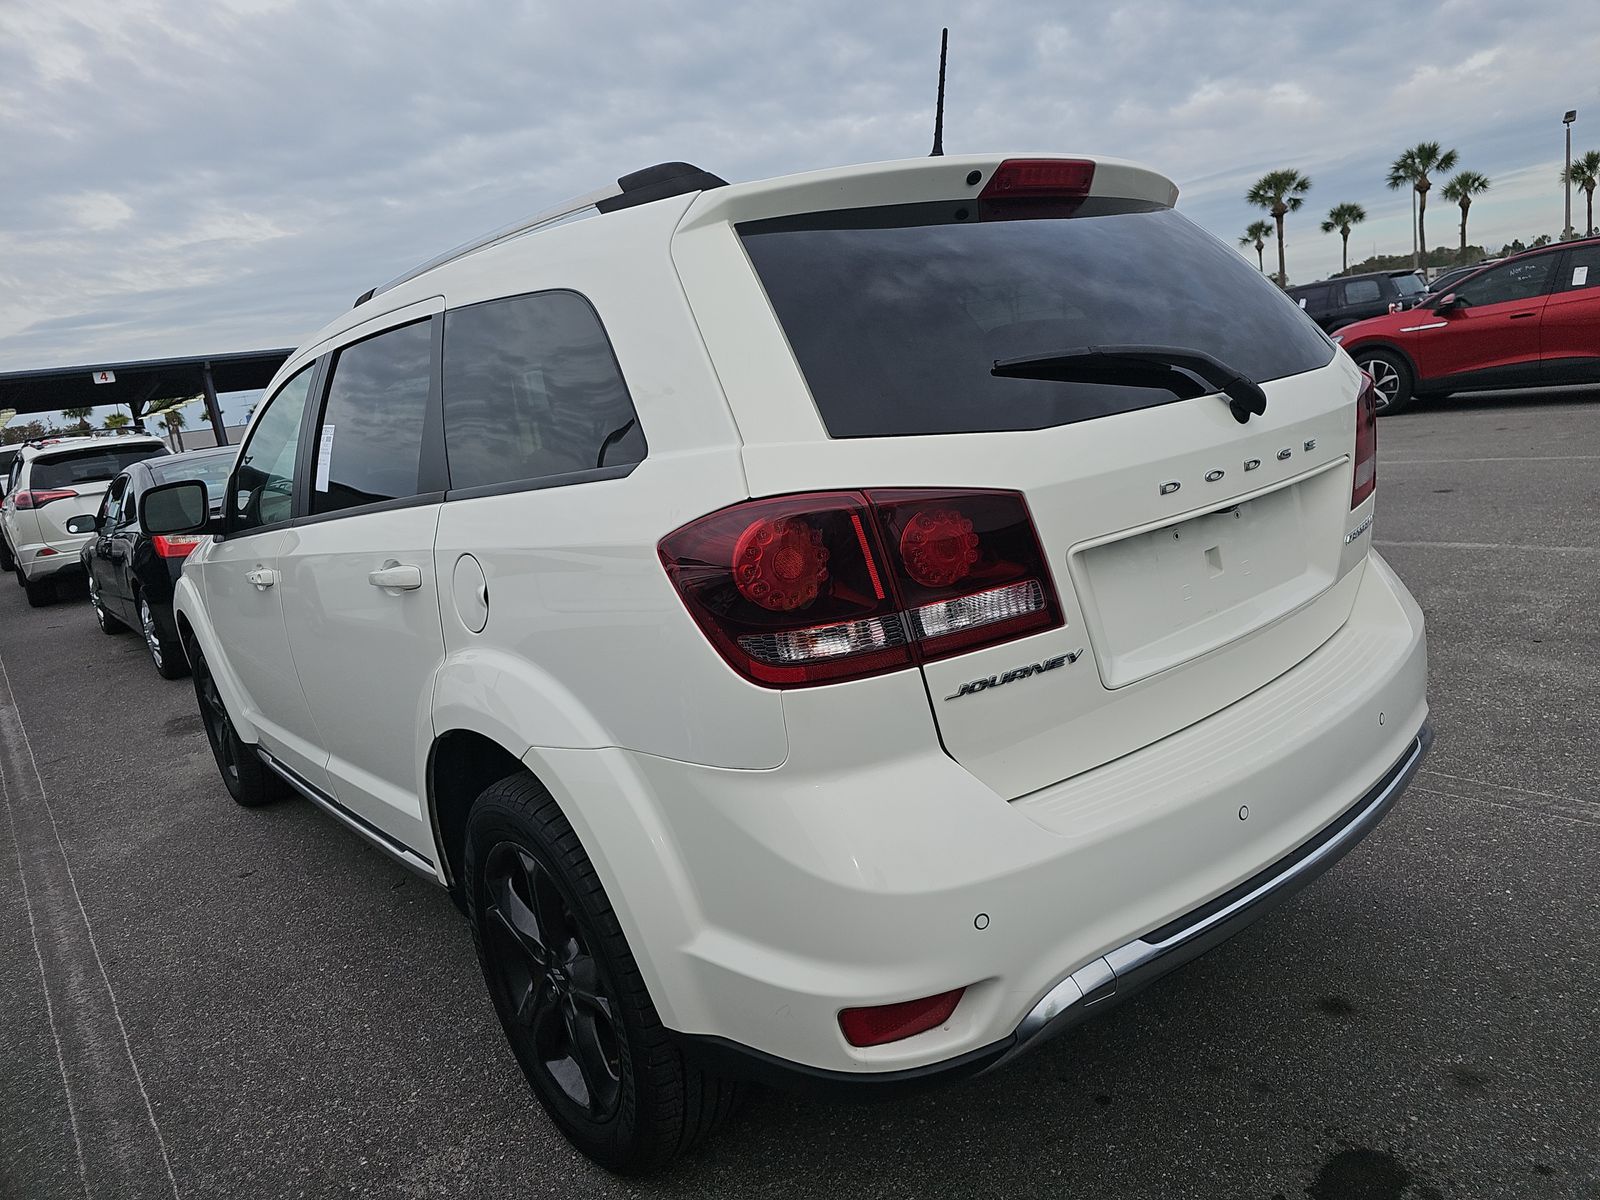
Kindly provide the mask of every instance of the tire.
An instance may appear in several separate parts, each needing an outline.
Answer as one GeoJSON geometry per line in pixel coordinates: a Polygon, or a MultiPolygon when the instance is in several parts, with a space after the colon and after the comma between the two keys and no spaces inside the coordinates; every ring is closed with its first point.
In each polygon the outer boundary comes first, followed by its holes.
{"type": "Polygon", "coordinates": [[[4,536],[0,534],[0,570],[11,571],[16,568],[16,561],[4,536]]]}
{"type": "Polygon", "coordinates": [[[28,604],[35,608],[53,605],[59,599],[55,579],[51,577],[36,581],[29,581],[19,565],[17,569],[18,580],[25,592],[28,604]]]}
{"type": "Polygon", "coordinates": [[[143,591],[136,593],[136,601],[141,630],[154,665],[162,678],[170,680],[180,679],[189,674],[189,666],[182,647],[175,638],[162,631],[143,591]]]}
{"type": "Polygon", "coordinates": [[[515,775],[490,786],[479,796],[467,819],[463,877],[480,965],[506,1036],[537,1100],[573,1145],[597,1164],[620,1174],[641,1174],[661,1169],[725,1122],[737,1099],[737,1084],[708,1075],[686,1063],[660,1021],[610,903],[580,842],[549,792],[531,776],[515,775]]]}
{"type": "Polygon", "coordinates": [[[239,738],[202,653],[196,647],[193,663],[194,685],[203,725],[224,783],[232,798],[243,807],[257,807],[277,800],[288,794],[288,786],[265,766],[252,745],[245,743],[239,738]]]}
{"type": "Polygon", "coordinates": [[[1356,363],[1373,378],[1378,400],[1376,412],[1380,416],[1392,415],[1406,410],[1415,401],[1414,380],[1409,364],[1395,352],[1380,349],[1358,350],[1355,356],[1356,363]]]}
{"type": "Polygon", "coordinates": [[[119,619],[110,615],[102,604],[97,583],[91,573],[88,582],[89,599],[101,632],[107,635],[117,635],[127,631],[127,626],[119,619]]]}

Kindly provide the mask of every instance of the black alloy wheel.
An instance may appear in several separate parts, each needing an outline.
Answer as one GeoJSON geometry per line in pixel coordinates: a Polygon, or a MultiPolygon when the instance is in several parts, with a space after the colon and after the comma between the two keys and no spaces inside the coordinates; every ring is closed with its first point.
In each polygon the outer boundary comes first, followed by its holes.
{"type": "Polygon", "coordinates": [[[484,979],[510,1046],[534,1094],[550,1118],[581,1153],[614,1172],[634,1174],[660,1169],[724,1123],[736,1103],[739,1087],[688,1062],[662,1024],[622,928],[585,849],[550,792],[529,773],[498,780],[479,795],[467,817],[460,875],[484,979]]]}
{"type": "Polygon", "coordinates": [[[196,646],[193,653],[193,680],[203,726],[224,783],[233,799],[242,806],[255,807],[278,799],[287,793],[287,786],[263,764],[254,747],[243,742],[238,735],[205,657],[196,646]]]}
{"type": "Polygon", "coordinates": [[[541,1076],[541,1092],[572,1108],[574,1115],[592,1124],[610,1121],[617,1113],[621,1096],[621,1051],[610,981],[589,947],[580,920],[554,878],[534,854],[514,842],[500,842],[490,851],[484,868],[488,907],[484,913],[497,999],[512,1019],[507,1032],[519,1043],[519,1056],[541,1076]]]}

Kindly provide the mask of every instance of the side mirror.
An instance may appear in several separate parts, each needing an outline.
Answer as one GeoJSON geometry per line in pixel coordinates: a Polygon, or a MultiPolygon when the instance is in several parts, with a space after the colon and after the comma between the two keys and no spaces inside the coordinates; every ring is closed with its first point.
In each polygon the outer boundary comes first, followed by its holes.
{"type": "Polygon", "coordinates": [[[174,535],[206,532],[209,520],[208,493],[205,484],[197,480],[186,480],[155,487],[144,493],[139,503],[139,518],[143,531],[149,535],[174,535]]]}
{"type": "Polygon", "coordinates": [[[1444,313],[1458,311],[1466,305],[1465,300],[1455,293],[1450,292],[1434,301],[1431,306],[1432,310],[1437,313],[1444,313]]]}
{"type": "Polygon", "coordinates": [[[87,534],[96,532],[98,528],[98,520],[95,515],[83,514],[70,518],[65,524],[66,532],[74,534],[87,534]]]}

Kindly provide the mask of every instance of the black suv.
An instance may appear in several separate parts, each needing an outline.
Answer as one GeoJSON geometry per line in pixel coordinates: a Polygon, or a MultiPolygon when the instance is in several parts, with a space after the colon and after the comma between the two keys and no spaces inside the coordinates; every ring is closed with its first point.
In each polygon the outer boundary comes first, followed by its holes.
{"type": "Polygon", "coordinates": [[[1356,321],[1388,313],[1393,308],[1411,308],[1420,300],[1426,289],[1419,275],[1411,270],[1397,270],[1354,275],[1290,287],[1287,294],[1326,331],[1331,332],[1356,321]]]}

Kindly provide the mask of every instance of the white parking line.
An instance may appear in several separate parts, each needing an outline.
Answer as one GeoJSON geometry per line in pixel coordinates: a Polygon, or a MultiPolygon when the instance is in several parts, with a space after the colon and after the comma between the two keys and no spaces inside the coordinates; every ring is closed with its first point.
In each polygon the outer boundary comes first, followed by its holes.
{"type": "Polygon", "coordinates": [[[1431,465],[1472,464],[1514,462],[1555,462],[1578,461],[1600,461],[1600,455],[1568,455],[1566,456],[1516,456],[1419,459],[1389,459],[1380,457],[1380,469],[1385,466],[1408,465],[1431,465]]]}
{"type": "Polygon", "coordinates": [[[79,1174],[86,1196],[91,1196],[79,1123],[81,1105],[97,1110],[98,1122],[86,1129],[96,1156],[95,1178],[113,1186],[109,1194],[121,1200],[143,1194],[148,1172],[138,1160],[149,1148],[139,1146],[127,1122],[125,1082],[112,1065],[104,1002],[122,1044],[174,1200],[181,1200],[164,1141],[86,911],[4,662],[0,657],[0,770],[34,941],[78,1156],[79,1174]],[[42,903],[47,930],[45,946],[41,946],[23,850],[27,833],[36,835],[27,847],[34,870],[44,885],[42,903]],[[50,991],[52,981],[47,959],[56,964],[62,977],[54,981],[65,1002],[69,1049],[63,1044],[50,991]],[[86,983],[87,959],[92,959],[104,988],[104,1001],[86,983]],[[34,807],[32,831],[17,821],[18,806],[34,807]],[[75,1103],[69,1075],[83,1075],[87,1084],[75,1103]],[[51,855],[42,835],[47,820],[57,855],[51,855]],[[81,921],[81,933],[67,910],[67,891],[81,921]]]}
{"type": "Polygon", "coordinates": [[[1600,556],[1600,547],[1587,546],[1554,546],[1527,544],[1486,543],[1442,541],[1409,541],[1377,540],[1374,544],[1385,549],[1390,547],[1479,551],[1547,553],[1585,557],[1600,556]]]}

